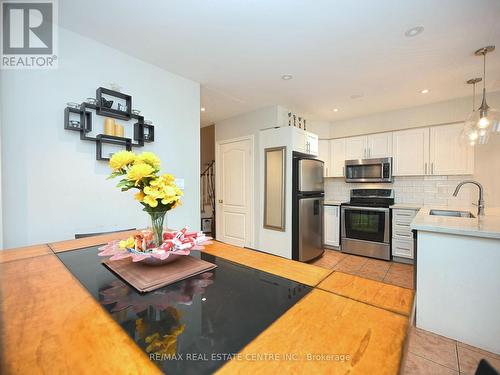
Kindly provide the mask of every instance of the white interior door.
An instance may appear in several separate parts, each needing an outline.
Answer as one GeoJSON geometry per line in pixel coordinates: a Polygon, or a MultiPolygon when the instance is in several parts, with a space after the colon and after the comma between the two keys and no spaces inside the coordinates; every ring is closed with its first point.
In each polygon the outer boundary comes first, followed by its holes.
{"type": "Polygon", "coordinates": [[[251,248],[253,240],[252,224],[253,225],[252,211],[254,182],[253,177],[253,140],[249,138],[218,143],[217,152],[217,173],[218,177],[217,192],[217,213],[216,217],[217,233],[217,240],[237,246],[243,247],[247,246],[251,248]]]}

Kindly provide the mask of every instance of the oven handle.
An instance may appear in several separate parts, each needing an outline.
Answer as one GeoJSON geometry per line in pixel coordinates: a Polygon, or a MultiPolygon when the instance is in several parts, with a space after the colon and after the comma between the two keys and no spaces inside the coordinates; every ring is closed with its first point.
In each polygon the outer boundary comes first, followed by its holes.
{"type": "Polygon", "coordinates": [[[351,210],[355,210],[359,211],[363,210],[364,211],[372,211],[385,212],[389,212],[390,210],[390,208],[384,207],[368,207],[350,206],[341,206],[342,210],[347,210],[347,209],[351,210]]]}

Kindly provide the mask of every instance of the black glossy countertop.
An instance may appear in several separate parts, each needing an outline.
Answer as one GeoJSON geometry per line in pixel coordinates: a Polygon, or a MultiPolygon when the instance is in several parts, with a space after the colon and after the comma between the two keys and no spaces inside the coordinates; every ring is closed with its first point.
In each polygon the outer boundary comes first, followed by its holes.
{"type": "Polygon", "coordinates": [[[103,259],[97,256],[97,246],[84,249],[56,254],[70,271],[138,345],[161,369],[169,374],[207,374],[215,371],[311,290],[308,286],[274,275],[217,257],[196,251],[190,255],[218,265],[216,269],[148,293],[139,293],[101,263],[103,259]]]}

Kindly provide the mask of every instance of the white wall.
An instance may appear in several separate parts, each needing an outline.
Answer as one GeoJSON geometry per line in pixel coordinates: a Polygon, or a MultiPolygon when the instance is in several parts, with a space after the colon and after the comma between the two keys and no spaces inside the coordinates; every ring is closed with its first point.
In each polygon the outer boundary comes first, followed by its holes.
{"type": "MultiPolygon", "coordinates": [[[[393,111],[377,113],[361,117],[351,119],[332,122],[330,129],[330,138],[336,138],[378,132],[388,131],[453,122],[464,121],[472,111],[472,97],[466,97],[457,99],[393,111]]],[[[487,95],[489,105],[495,108],[500,108],[500,91],[498,91],[487,95]]],[[[476,107],[480,102],[480,96],[476,97],[476,107]]]]}
{"type": "MultiPolygon", "coordinates": [[[[278,122],[280,108],[277,106],[270,106],[254,111],[215,123],[215,141],[218,142],[230,139],[238,138],[250,135],[254,135],[254,174],[255,178],[261,175],[260,166],[260,161],[258,151],[260,146],[259,141],[259,130],[276,126],[278,122]]],[[[255,184],[253,187],[254,224],[254,228],[259,228],[262,224],[262,216],[260,208],[260,191],[255,184]]],[[[259,248],[259,241],[257,231],[254,230],[254,248],[259,248]]]]}
{"type": "MultiPolygon", "coordinates": [[[[357,118],[334,122],[330,125],[330,138],[337,138],[377,132],[388,131],[460,121],[464,121],[471,112],[472,98],[468,97],[448,101],[394,111],[379,113],[357,118]]],[[[487,145],[479,145],[475,147],[475,172],[473,176],[454,177],[449,179],[443,179],[439,182],[431,182],[433,177],[423,177],[411,178],[411,184],[403,181],[405,191],[410,185],[416,188],[406,192],[409,199],[408,203],[413,200],[421,204],[435,200],[443,202],[444,198],[444,187],[437,193],[437,185],[446,185],[455,184],[457,179],[473,177],[484,185],[486,205],[490,207],[500,207],[500,134],[492,136],[487,145]],[[425,200],[420,190],[426,188],[430,189],[425,196],[425,200]]],[[[344,199],[346,187],[353,188],[352,184],[346,184],[340,179],[328,179],[325,188],[325,195],[331,199],[344,199]]],[[[487,95],[489,105],[497,109],[500,109],[500,90],[487,95]]],[[[469,199],[477,202],[477,189],[472,189],[468,187],[465,191],[471,190],[470,198],[464,195],[461,203],[465,203],[469,199]]],[[[396,182],[394,185],[395,189],[403,187],[396,182]]],[[[449,204],[460,203],[452,200],[449,204]]],[[[475,102],[480,103],[479,95],[475,102]]],[[[402,179],[395,178],[396,181],[402,181],[402,179]]],[[[398,192],[394,191],[398,200],[398,192]]]]}
{"type": "MultiPolygon", "coordinates": [[[[91,232],[143,226],[147,224],[146,214],[141,211],[141,205],[132,199],[132,193],[121,193],[115,186],[118,180],[105,180],[109,172],[106,162],[95,160],[95,143],[80,141],[78,133],[63,129],[63,115],[66,102],[83,100],[94,95],[97,87],[116,82],[122,87],[122,92],[133,95],[133,107],[141,109],[146,119],[152,120],[155,126],[155,142],[134,150],[138,152],[145,150],[156,152],[162,159],[162,171],[173,173],[176,177],[185,179],[185,194],[183,205],[167,215],[170,228],[185,225],[198,229],[200,224],[199,195],[199,84],[175,75],[94,41],[60,28],[59,33],[59,66],[58,70],[3,71],[1,91],[2,109],[2,179],[4,248],[72,238],[76,232],[91,232]]],[[[102,129],[102,117],[94,117],[96,128],[102,129]]],[[[133,126],[131,121],[126,127],[128,136],[132,135],[133,126]]]]}

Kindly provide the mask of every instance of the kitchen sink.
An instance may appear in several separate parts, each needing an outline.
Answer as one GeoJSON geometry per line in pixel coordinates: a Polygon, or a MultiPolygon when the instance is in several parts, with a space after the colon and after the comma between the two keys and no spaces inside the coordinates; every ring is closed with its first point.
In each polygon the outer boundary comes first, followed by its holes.
{"type": "Polygon", "coordinates": [[[471,212],[467,211],[446,210],[430,210],[429,215],[440,216],[457,217],[468,218],[475,218],[475,217],[471,212]]]}

